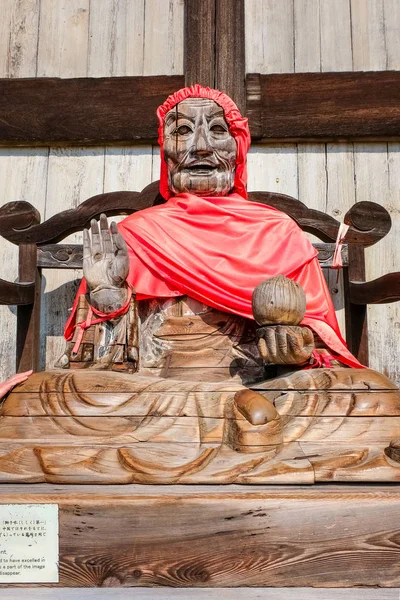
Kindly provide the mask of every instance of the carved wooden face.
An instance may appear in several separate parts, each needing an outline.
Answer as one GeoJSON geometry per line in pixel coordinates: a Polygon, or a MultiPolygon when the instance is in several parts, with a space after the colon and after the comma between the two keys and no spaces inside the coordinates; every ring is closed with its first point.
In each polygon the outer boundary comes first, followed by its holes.
{"type": "Polygon", "coordinates": [[[176,105],[166,116],[164,128],[164,155],[168,170],[170,190],[174,193],[188,192],[199,195],[226,195],[233,187],[236,158],[236,143],[228,128],[222,108],[212,100],[200,98],[189,98],[176,105]]]}

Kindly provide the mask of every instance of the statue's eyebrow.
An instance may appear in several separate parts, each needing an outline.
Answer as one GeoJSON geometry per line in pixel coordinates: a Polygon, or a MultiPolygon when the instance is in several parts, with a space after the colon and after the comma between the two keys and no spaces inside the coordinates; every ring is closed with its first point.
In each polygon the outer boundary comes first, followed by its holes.
{"type": "Polygon", "coordinates": [[[217,112],[210,114],[212,115],[206,116],[207,121],[209,121],[214,118],[218,118],[220,117],[224,118],[225,116],[224,112],[222,109],[217,112]]]}
{"type": "Polygon", "coordinates": [[[172,112],[167,116],[166,121],[166,125],[170,124],[174,121],[178,120],[179,118],[183,118],[193,122],[196,119],[191,117],[186,114],[178,112],[172,112]]]}

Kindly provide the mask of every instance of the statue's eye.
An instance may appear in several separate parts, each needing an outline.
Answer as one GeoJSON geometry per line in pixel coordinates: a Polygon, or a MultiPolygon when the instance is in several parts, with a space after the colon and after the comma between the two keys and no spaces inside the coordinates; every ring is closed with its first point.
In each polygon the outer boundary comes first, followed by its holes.
{"type": "Polygon", "coordinates": [[[191,128],[189,126],[185,125],[180,125],[182,126],[177,127],[174,132],[175,135],[185,135],[192,132],[191,128]]]}
{"type": "Polygon", "coordinates": [[[223,126],[219,124],[215,124],[210,127],[210,129],[211,131],[216,134],[223,134],[227,132],[227,129],[223,126]]]}

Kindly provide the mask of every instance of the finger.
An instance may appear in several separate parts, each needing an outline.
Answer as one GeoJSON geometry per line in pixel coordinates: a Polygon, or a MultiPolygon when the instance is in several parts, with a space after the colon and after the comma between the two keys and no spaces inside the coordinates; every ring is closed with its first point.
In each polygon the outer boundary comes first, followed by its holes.
{"type": "Polygon", "coordinates": [[[102,258],[102,249],[100,236],[98,224],[96,220],[92,218],[91,225],[91,234],[92,238],[91,243],[91,253],[92,259],[96,261],[102,258]]]}
{"type": "Polygon", "coordinates": [[[295,362],[299,364],[307,360],[310,356],[312,352],[314,346],[309,344],[305,345],[302,331],[298,332],[293,332],[288,334],[288,341],[289,351],[295,362]]]}
{"type": "Polygon", "coordinates": [[[314,336],[312,331],[307,327],[306,327],[302,329],[302,334],[304,342],[305,345],[314,344],[314,336]]]}
{"type": "Polygon", "coordinates": [[[89,230],[85,228],[83,231],[83,262],[91,262],[91,254],[90,239],[89,230]]]}
{"type": "Polygon", "coordinates": [[[13,378],[19,382],[21,381],[25,381],[33,372],[33,369],[30,370],[25,372],[24,372],[16,374],[13,378]]]}
{"type": "Polygon", "coordinates": [[[281,326],[277,326],[276,330],[276,334],[275,336],[278,356],[281,362],[286,362],[288,352],[287,333],[286,328],[281,326]]]}
{"type": "Polygon", "coordinates": [[[116,254],[123,254],[128,255],[128,249],[125,241],[121,234],[119,232],[117,226],[115,222],[111,222],[111,232],[114,248],[115,255],[116,254]]]}
{"type": "Polygon", "coordinates": [[[103,250],[104,254],[113,254],[113,242],[112,244],[111,236],[109,231],[107,218],[105,214],[101,214],[100,219],[100,230],[103,250]]]}
{"type": "Polygon", "coordinates": [[[270,362],[275,362],[277,354],[277,349],[275,332],[273,328],[267,327],[265,330],[265,335],[264,335],[267,348],[268,348],[268,353],[270,357],[270,362]]]}
{"type": "Polygon", "coordinates": [[[304,351],[303,342],[303,338],[301,334],[295,333],[288,333],[288,339],[287,337],[288,345],[288,352],[294,361],[298,363],[303,362],[308,358],[307,352],[304,351]]]}
{"type": "Polygon", "coordinates": [[[4,382],[4,385],[8,386],[10,388],[17,384],[22,382],[28,379],[28,378],[32,373],[34,371],[27,371],[29,372],[20,373],[13,376],[4,382]]]}
{"type": "Polygon", "coordinates": [[[258,348],[261,356],[265,362],[270,362],[270,357],[266,343],[264,338],[260,337],[258,340],[258,348]]]}

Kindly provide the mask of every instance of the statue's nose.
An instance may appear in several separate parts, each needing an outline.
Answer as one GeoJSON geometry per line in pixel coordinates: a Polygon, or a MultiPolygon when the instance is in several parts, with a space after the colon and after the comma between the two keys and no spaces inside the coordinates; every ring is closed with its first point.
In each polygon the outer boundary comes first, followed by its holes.
{"type": "Polygon", "coordinates": [[[206,130],[204,126],[199,126],[195,134],[194,145],[194,152],[198,155],[203,156],[207,156],[213,153],[213,149],[209,142],[206,130]]]}

